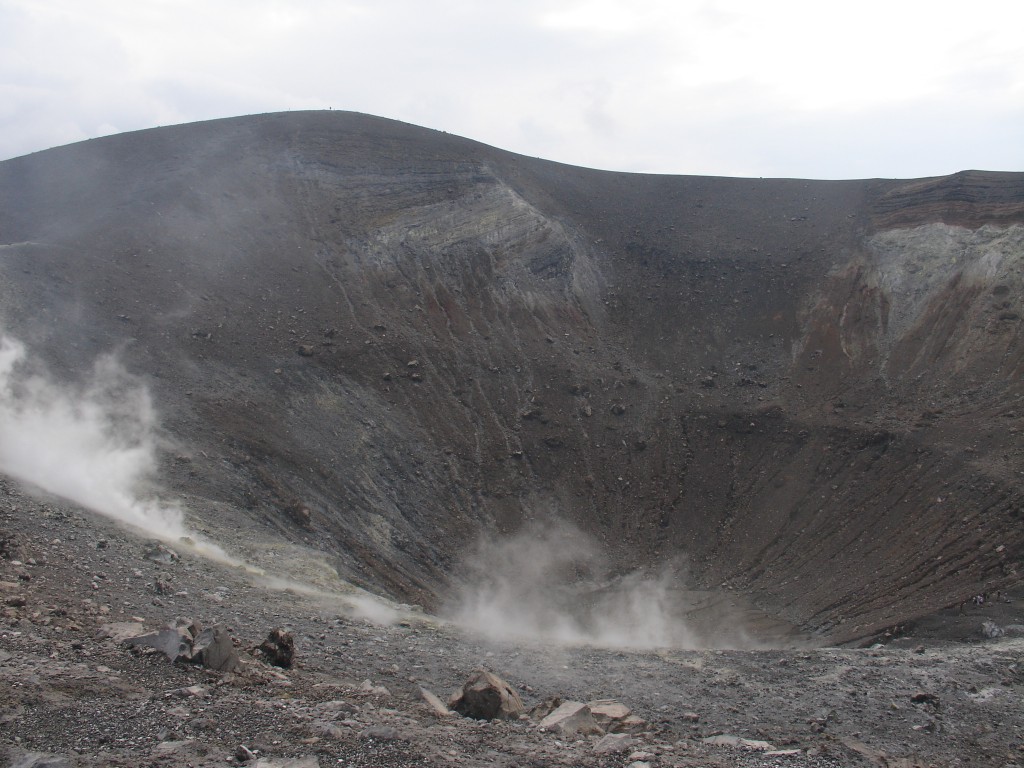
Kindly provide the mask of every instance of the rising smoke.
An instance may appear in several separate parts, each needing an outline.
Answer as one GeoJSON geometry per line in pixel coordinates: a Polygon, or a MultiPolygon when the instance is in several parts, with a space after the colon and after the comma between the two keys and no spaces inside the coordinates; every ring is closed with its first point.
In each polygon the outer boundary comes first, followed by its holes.
{"type": "MultiPolygon", "coordinates": [[[[222,548],[188,530],[180,506],[158,499],[155,480],[159,445],[156,414],[148,390],[110,355],[98,358],[85,384],[74,386],[55,382],[38,360],[31,358],[24,344],[0,331],[0,471],[48,494],[61,497],[157,538],[183,546],[202,556],[245,569],[260,578],[259,583],[269,589],[319,593],[315,587],[281,577],[269,576],[259,568],[227,555],[222,548]]],[[[352,591],[342,597],[350,612],[378,623],[390,623],[398,613],[368,594],[352,591]]]]}
{"type": "Polygon", "coordinates": [[[75,387],[58,385],[37,362],[30,358],[22,342],[0,333],[0,470],[28,484],[168,541],[190,535],[184,524],[182,511],[177,506],[156,500],[152,480],[156,467],[156,419],[149,392],[109,355],[98,359],[86,383],[75,387]]]}
{"type": "Polygon", "coordinates": [[[618,578],[609,574],[598,544],[576,527],[560,522],[530,527],[515,535],[498,541],[491,539],[482,540],[470,562],[470,572],[447,612],[455,622],[497,640],[506,639],[642,649],[664,647],[687,648],[700,647],[707,644],[686,621],[675,569],[664,568],[655,573],[635,572],[618,578]]]}

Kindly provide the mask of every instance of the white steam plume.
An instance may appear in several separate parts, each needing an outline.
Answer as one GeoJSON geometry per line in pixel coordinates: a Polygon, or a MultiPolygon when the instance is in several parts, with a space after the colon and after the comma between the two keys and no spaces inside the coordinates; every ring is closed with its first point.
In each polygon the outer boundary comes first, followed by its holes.
{"type": "MultiPolygon", "coordinates": [[[[186,527],[180,506],[155,499],[158,442],[156,414],[148,391],[110,355],[98,359],[86,384],[76,387],[56,383],[28,353],[24,344],[0,331],[0,470],[32,487],[66,499],[160,539],[177,544],[216,561],[246,568],[265,588],[328,596],[318,588],[285,578],[269,576],[261,569],[227,555],[222,548],[197,536],[186,527]]],[[[399,612],[367,594],[353,592],[339,596],[350,612],[380,624],[392,623],[399,612]]]]}
{"type": "Polygon", "coordinates": [[[470,575],[447,611],[455,622],[493,638],[642,649],[664,647],[687,648],[700,647],[705,644],[684,618],[680,590],[668,568],[653,576],[638,572],[617,578],[608,578],[598,546],[586,534],[562,522],[533,527],[500,541],[482,540],[470,563],[470,575]]]}
{"type": "Polygon", "coordinates": [[[180,508],[147,498],[155,468],[155,415],[149,395],[110,355],[97,360],[88,383],[77,390],[56,385],[44,372],[33,372],[23,343],[0,333],[0,470],[21,480],[162,539],[175,540],[188,535],[180,508]]]}

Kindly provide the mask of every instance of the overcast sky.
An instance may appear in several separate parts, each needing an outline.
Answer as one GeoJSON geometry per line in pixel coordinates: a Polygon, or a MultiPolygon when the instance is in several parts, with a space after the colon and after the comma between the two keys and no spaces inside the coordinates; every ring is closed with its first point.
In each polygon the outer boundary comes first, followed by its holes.
{"type": "Polygon", "coordinates": [[[0,0],[0,159],[83,139],[154,126],[262,112],[328,108],[365,112],[440,129],[520,153],[597,168],[664,173],[820,178],[913,177],[945,174],[968,168],[1024,171],[1024,0],[864,0],[842,3],[802,0],[367,0],[0,0]]]}

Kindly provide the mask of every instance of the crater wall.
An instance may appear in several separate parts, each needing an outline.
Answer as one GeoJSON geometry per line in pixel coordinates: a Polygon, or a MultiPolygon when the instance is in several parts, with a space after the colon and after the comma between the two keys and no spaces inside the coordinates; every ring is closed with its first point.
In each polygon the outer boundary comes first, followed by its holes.
{"type": "Polygon", "coordinates": [[[522,157],[451,136],[369,116],[331,112],[266,115],[145,131],[78,144],[0,163],[0,313],[7,329],[25,339],[63,376],[73,380],[97,353],[117,350],[127,367],[149,381],[173,447],[165,456],[164,478],[207,528],[258,537],[267,531],[324,551],[345,579],[430,608],[463,573],[463,553],[481,532],[499,536],[545,515],[567,519],[595,536],[621,571],[683,557],[696,587],[740,591],[764,610],[832,642],[862,638],[988,590],[1020,582],[1024,497],[1021,308],[1024,261],[1024,175],[971,172],[937,180],[828,182],[653,176],[593,171],[522,157]]]}

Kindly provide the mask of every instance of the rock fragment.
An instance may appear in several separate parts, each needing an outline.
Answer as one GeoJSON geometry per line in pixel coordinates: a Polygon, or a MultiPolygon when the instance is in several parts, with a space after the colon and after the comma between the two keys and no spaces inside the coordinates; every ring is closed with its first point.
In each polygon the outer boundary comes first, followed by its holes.
{"type": "Polygon", "coordinates": [[[613,722],[610,729],[616,732],[638,733],[644,730],[647,726],[647,722],[641,718],[635,715],[630,715],[620,721],[613,722]]]}
{"type": "Polygon", "coordinates": [[[309,731],[314,735],[320,737],[325,737],[335,739],[342,739],[345,735],[345,731],[340,727],[332,723],[323,721],[315,721],[309,725],[309,731]]]}
{"type": "Polygon", "coordinates": [[[648,762],[654,759],[655,755],[650,752],[642,750],[638,750],[631,753],[627,758],[629,761],[639,761],[648,762]]]}
{"type": "Polygon", "coordinates": [[[989,620],[987,620],[982,623],[980,631],[983,637],[990,639],[994,639],[1004,635],[1005,631],[994,622],[989,620]]]}
{"type": "Polygon", "coordinates": [[[131,638],[125,641],[130,647],[146,647],[153,648],[161,652],[172,662],[180,660],[186,661],[191,660],[192,637],[188,631],[183,628],[174,627],[164,629],[157,632],[131,638]]]}
{"type": "Polygon", "coordinates": [[[405,737],[393,726],[375,725],[367,728],[360,732],[360,738],[371,740],[386,741],[405,740],[405,737]]]}
{"type": "Polygon", "coordinates": [[[610,727],[613,723],[625,720],[631,713],[630,708],[620,702],[609,699],[591,701],[587,703],[595,722],[607,730],[614,730],[610,727]]]}
{"type": "Polygon", "coordinates": [[[257,649],[267,663],[285,669],[291,668],[294,662],[295,647],[293,635],[281,628],[276,628],[269,633],[267,638],[257,649]]]}
{"type": "Polygon", "coordinates": [[[421,695],[430,707],[433,713],[437,716],[442,718],[451,716],[455,714],[442,702],[440,698],[430,691],[424,688],[420,688],[421,695]]]}
{"type": "Polygon", "coordinates": [[[101,625],[95,636],[97,640],[109,639],[119,644],[138,637],[140,632],[143,628],[141,623],[133,621],[125,622],[114,622],[101,625]]]}
{"type": "Polygon", "coordinates": [[[722,746],[736,748],[748,751],[766,752],[770,751],[774,751],[774,746],[767,742],[759,740],[753,740],[731,735],[722,734],[702,739],[703,743],[714,746],[722,746]]]}
{"type": "Polygon", "coordinates": [[[520,410],[520,418],[523,420],[541,420],[543,413],[541,409],[534,405],[530,405],[520,410]]]}
{"type": "Polygon", "coordinates": [[[8,530],[0,530],[0,559],[11,561],[19,561],[24,559],[24,552],[18,535],[8,530]]]}
{"type": "Polygon", "coordinates": [[[72,764],[67,757],[47,753],[35,752],[27,752],[14,757],[10,764],[10,768],[71,768],[72,764]]]}
{"type": "Polygon", "coordinates": [[[590,709],[587,705],[581,702],[566,701],[540,722],[539,727],[544,730],[555,732],[563,736],[582,735],[599,735],[604,733],[604,729],[596,722],[590,709]]]}
{"type": "Polygon", "coordinates": [[[159,542],[151,542],[148,546],[145,553],[146,559],[163,564],[171,564],[177,562],[180,558],[177,553],[159,542]]]}
{"type": "MultiPolygon", "coordinates": [[[[180,661],[202,665],[206,668],[223,672],[233,672],[238,668],[240,661],[231,638],[221,627],[211,627],[201,630],[194,621],[186,627],[180,626],[168,627],[157,632],[125,638],[120,641],[132,647],[152,648],[161,652],[172,662],[180,661]]],[[[121,637],[133,624],[124,622],[113,625],[105,625],[108,636],[121,637]]]]}
{"type": "Polygon", "coordinates": [[[195,638],[192,647],[192,658],[206,668],[223,672],[232,672],[236,670],[240,663],[239,657],[230,636],[217,626],[202,630],[195,638]]]}
{"type": "Polygon", "coordinates": [[[562,703],[561,697],[554,697],[545,700],[535,705],[528,713],[531,718],[537,721],[541,721],[559,707],[562,703]]]}
{"type": "Polygon", "coordinates": [[[241,763],[247,763],[257,758],[254,752],[244,745],[239,745],[235,751],[234,758],[241,763]]]}
{"type": "Polygon", "coordinates": [[[360,691],[367,694],[383,699],[389,698],[391,694],[389,690],[384,686],[378,685],[374,685],[372,681],[366,678],[360,686],[360,691]]]}
{"type": "Polygon", "coordinates": [[[485,670],[478,670],[464,684],[461,690],[453,694],[448,703],[450,709],[465,717],[482,720],[501,719],[517,719],[524,711],[523,703],[514,689],[503,679],[485,670]]]}
{"type": "Polygon", "coordinates": [[[594,747],[594,752],[598,754],[609,754],[626,752],[632,749],[635,745],[635,741],[631,735],[622,733],[623,734],[607,734],[600,739],[594,747]]]}

